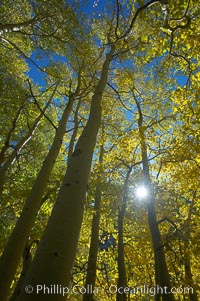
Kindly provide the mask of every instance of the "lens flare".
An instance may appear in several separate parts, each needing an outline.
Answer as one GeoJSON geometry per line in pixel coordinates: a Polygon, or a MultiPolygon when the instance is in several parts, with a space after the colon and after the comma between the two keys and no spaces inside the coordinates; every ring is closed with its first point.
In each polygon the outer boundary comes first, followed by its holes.
{"type": "Polygon", "coordinates": [[[146,196],[147,198],[148,192],[147,188],[143,186],[140,186],[136,188],[135,192],[137,197],[141,199],[145,198],[146,196]]]}

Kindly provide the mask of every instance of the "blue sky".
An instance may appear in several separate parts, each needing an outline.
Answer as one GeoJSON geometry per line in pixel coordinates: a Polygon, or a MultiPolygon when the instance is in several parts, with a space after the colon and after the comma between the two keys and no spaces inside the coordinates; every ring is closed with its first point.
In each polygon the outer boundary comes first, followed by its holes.
{"type": "MultiPolygon", "coordinates": [[[[38,49],[37,51],[33,52],[30,58],[35,64],[28,60],[27,61],[28,64],[30,69],[28,73],[35,83],[41,86],[45,87],[46,85],[45,77],[46,73],[41,71],[40,69],[35,66],[37,65],[40,67],[45,69],[48,65],[51,62],[49,58],[44,51],[38,49]]],[[[99,18],[99,15],[103,15],[105,12],[105,7],[109,5],[107,4],[111,4],[113,5],[114,0],[109,1],[109,2],[105,0],[90,0],[86,1],[82,0],[83,1],[75,0],[69,0],[68,3],[72,2],[72,6],[75,6],[76,2],[80,5],[80,9],[89,17],[94,18],[99,18]]],[[[175,76],[179,85],[184,86],[186,83],[188,78],[180,73],[175,76]]],[[[59,62],[57,61],[65,62],[68,60],[67,59],[59,55],[55,54],[51,55],[51,60],[53,59],[53,62],[59,62]]],[[[152,67],[153,62],[149,63],[152,67]]]]}
{"type": "MultiPolygon", "coordinates": [[[[46,84],[45,77],[46,73],[41,71],[36,65],[44,69],[47,67],[50,62],[50,58],[46,55],[44,51],[38,49],[31,54],[30,59],[32,60],[26,60],[27,63],[29,67],[28,75],[32,78],[35,83],[41,86],[46,86],[46,84]]],[[[104,0],[90,0],[86,1],[82,0],[81,1],[77,0],[70,0],[66,2],[68,3],[72,2],[71,3],[74,7],[77,2],[80,7],[80,8],[87,16],[91,16],[91,18],[97,18],[104,13],[105,6],[107,6],[108,5],[108,1],[104,0]]],[[[65,63],[67,59],[59,55],[55,54],[54,53],[53,58],[54,62],[60,61],[65,63]]],[[[109,3],[111,3],[115,0],[111,0],[109,3]]]]}

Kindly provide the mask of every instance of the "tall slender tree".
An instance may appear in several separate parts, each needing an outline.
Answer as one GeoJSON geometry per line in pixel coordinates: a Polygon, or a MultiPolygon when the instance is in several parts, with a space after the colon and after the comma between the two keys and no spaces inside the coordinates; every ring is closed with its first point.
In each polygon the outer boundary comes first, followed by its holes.
{"type": "Polygon", "coordinates": [[[81,76],[79,73],[79,80],[77,86],[76,91],[69,96],[69,100],[66,106],[61,119],[58,126],[52,145],[44,161],[30,193],[27,199],[21,214],[10,237],[2,255],[0,261],[0,296],[2,300],[6,300],[12,280],[14,276],[21,256],[24,249],[29,236],[31,230],[34,224],[38,211],[40,207],[42,197],[47,186],[49,177],[61,147],[63,139],[66,129],[66,125],[68,118],[73,106],[74,101],[76,97],[80,92],[80,80],[81,76]],[[13,256],[13,248],[15,248],[15,256],[13,256]]]}
{"type": "MultiPolygon", "coordinates": [[[[88,184],[88,180],[92,158],[97,136],[101,123],[101,102],[103,94],[107,81],[109,69],[115,50],[115,44],[110,44],[110,51],[106,54],[106,58],[102,67],[101,75],[92,98],[90,113],[88,121],[77,143],[72,156],[54,207],[50,218],[37,252],[27,277],[24,285],[31,284],[35,288],[38,283],[45,283],[50,286],[55,283],[65,286],[69,283],[71,270],[75,256],[84,210],[84,200],[88,184]]],[[[30,296],[24,292],[20,295],[19,300],[33,300],[37,297],[41,300],[46,300],[45,294],[36,295],[36,291],[30,296]]],[[[65,300],[64,296],[57,294],[51,296],[52,300],[65,300]]]]}
{"type": "Polygon", "coordinates": [[[133,94],[137,108],[139,117],[138,120],[138,126],[139,136],[141,148],[142,162],[143,168],[144,184],[148,192],[147,202],[148,212],[148,221],[151,234],[154,253],[155,263],[155,277],[156,283],[159,287],[155,297],[157,301],[163,300],[164,301],[174,301],[175,299],[173,294],[171,290],[172,285],[171,285],[164,252],[162,239],[158,224],[156,215],[155,202],[155,196],[152,184],[149,170],[149,166],[147,148],[146,142],[145,131],[143,121],[143,115],[141,107],[137,97],[133,94]]]}
{"type": "MultiPolygon", "coordinates": [[[[127,287],[127,279],[125,262],[124,241],[124,219],[127,205],[128,191],[129,176],[130,176],[132,169],[132,167],[128,167],[123,187],[123,191],[122,204],[118,214],[118,257],[117,261],[118,265],[118,284],[117,284],[120,289],[120,287],[124,288],[127,287]]],[[[119,301],[125,301],[127,300],[127,296],[125,292],[122,293],[118,291],[117,293],[116,300],[119,301]]]]}
{"type": "MultiPolygon", "coordinates": [[[[102,188],[102,173],[99,177],[98,182],[96,186],[95,196],[94,211],[92,222],[91,233],[91,238],[89,252],[87,270],[85,287],[90,284],[94,289],[95,285],[96,277],[97,262],[97,258],[99,246],[99,229],[100,223],[101,209],[102,191],[101,186],[102,188]]],[[[94,292],[90,292],[83,295],[83,301],[92,301],[94,296],[94,292]]],[[[99,164],[102,166],[103,163],[104,149],[102,144],[100,147],[99,164]]]]}

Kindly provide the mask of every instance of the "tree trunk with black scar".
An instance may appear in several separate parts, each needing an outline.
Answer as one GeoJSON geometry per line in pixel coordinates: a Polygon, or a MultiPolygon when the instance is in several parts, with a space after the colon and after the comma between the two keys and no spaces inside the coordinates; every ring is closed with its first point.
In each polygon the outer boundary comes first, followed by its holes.
{"type": "MultiPolygon", "coordinates": [[[[89,117],[88,121],[78,141],[73,154],[71,158],[60,190],[50,218],[47,226],[45,230],[24,285],[32,285],[34,289],[34,293],[27,295],[24,291],[17,300],[22,301],[28,300],[29,301],[46,301],[48,297],[42,292],[39,294],[36,293],[37,284],[44,284],[48,287],[55,284],[58,284],[64,287],[68,285],[71,275],[71,271],[75,256],[83,217],[85,201],[85,197],[88,185],[89,174],[98,131],[101,124],[101,114],[102,116],[101,101],[107,80],[109,67],[115,48],[113,44],[110,51],[106,56],[102,69],[101,76],[96,87],[92,99],[89,117]]],[[[51,301],[62,301],[67,298],[61,294],[56,294],[48,296],[51,301]]]]}
{"type": "Polygon", "coordinates": [[[15,288],[11,298],[10,297],[9,301],[15,301],[19,295],[21,290],[22,285],[26,275],[30,267],[32,260],[31,247],[32,249],[33,244],[38,244],[38,241],[34,240],[36,241],[31,242],[27,242],[26,247],[25,245],[24,251],[22,255],[22,261],[23,259],[22,268],[21,274],[19,280],[18,280],[15,288]]]}

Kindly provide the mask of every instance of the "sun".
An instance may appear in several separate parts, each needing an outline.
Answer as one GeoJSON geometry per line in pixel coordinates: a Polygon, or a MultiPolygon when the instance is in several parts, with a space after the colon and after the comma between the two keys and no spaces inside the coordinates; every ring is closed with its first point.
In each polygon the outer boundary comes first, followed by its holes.
{"type": "Polygon", "coordinates": [[[144,186],[138,186],[135,191],[137,197],[141,199],[143,199],[147,197],[148,193],[148,191],[146,187],[144,186]]]}

